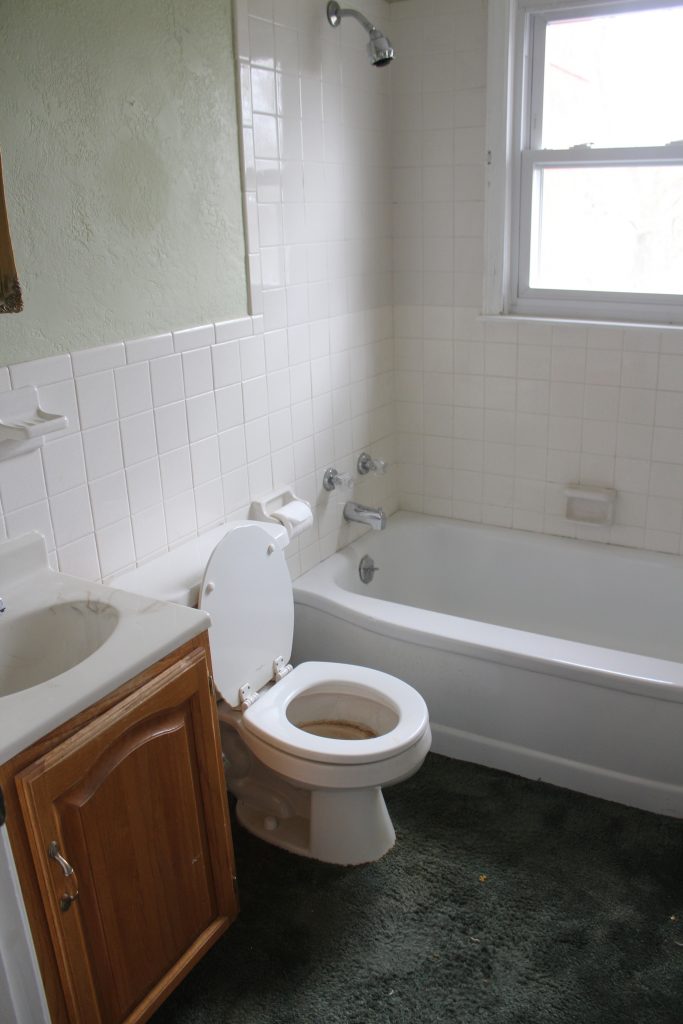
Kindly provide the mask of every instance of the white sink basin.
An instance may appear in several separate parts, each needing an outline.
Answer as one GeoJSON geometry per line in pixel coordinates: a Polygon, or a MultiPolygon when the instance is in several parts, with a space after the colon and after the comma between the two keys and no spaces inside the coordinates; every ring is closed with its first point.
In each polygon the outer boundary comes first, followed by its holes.
{"type": "Polygon", "coordinates": [[[0,697],[26,689],[58,676],[82,662],[97,650],[111,636],[119,620],[119,612],[110,604],[99,601],[76,600],[69,603],[58,603],[13,617],[3,616],[0,620],[0,697]]]}
{"type": "Polygon", "coordinates": [[[5,609],[0,615],[0,764],[209,627],[210,621],[207,613],[60,574],[49,568],[44,539],[39,533],[0,544],[0,593],[5,609]]]}

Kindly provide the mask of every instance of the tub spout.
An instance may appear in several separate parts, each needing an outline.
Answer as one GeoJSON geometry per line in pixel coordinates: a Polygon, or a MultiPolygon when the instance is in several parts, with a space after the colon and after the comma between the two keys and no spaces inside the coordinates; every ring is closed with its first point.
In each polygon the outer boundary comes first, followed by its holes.
{"type": "Polygon", "coordinates": [[[350,522],[356,522],[367,525],[376,530],[381,530],[386,528],[387,518],[385,513],[382,508],[375,508],[363,505],[352,501],[347,501],[344,507],[343,513],[344,519],[350,522]]]}

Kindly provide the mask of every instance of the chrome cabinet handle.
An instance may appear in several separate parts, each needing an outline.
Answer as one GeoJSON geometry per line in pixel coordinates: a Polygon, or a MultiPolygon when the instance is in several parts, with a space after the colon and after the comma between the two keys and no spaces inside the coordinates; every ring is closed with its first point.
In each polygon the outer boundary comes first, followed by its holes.
{"type": "MultiPolygon", "coordinates": [[[[61,855],[57,841],[52,841],[48,847],[48,856],[57,863],[62,870],[65,877],[73,877],[76,882],[75,875],[73,866],[61,855]]],[[[60,909],[63,913],[68,911],[75,900],[79,898],[79,892],[77,888],[74,894],[64,893],[59,901],[59,905],[60,909]]]]}
{"type": "Polygon", "coordinates": [[[65,858],[61,855],[57,841],[52,841],[48,847],[48,856],[59,864],[66,878],[74,875],[74,869],[65,858]]]}

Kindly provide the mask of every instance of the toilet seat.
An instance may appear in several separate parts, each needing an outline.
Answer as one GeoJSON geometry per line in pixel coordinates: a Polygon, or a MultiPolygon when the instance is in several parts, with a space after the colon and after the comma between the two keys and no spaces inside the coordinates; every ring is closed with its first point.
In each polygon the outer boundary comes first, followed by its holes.
{"type": "Polygon", "coordinates": [[[394,757],[418,743],[429,726],[427,706],[421,696],[412,688],[397,678],[386,673],[359,666],[328,662],[306,662],[294,669],[281,681],[272,685],[254,704],[243,712],[242,723],[245,732],[274,747],[295,757],[324,764],[369,764],[394,757]],[[393,713],[398,717],[396,724],[381,735],[359,740],[332,739],[307,732],[295,725],[286,714],[293,700],[322,693],[338,694],[343,705],[346,696],[352,706],[354,698],[361,698],[393,713]]]}
{"type": "Polygon", "coordinates": [[[426,755],[431,739],[426,703],[416,690],[392,675],[364,667],[330,662],[309,662],[292,669],[288,664],[292,648],[294,611],[291,581],[282,549],[263,524],[243,521],[228,531],[209,557],[201,587],[199,605],[213,617],[209,640],[217,688],[233,711],[236,727],[256,758],[284,778],[306,787],[318,785],[329,791],[379,786],[414,773],[426,755]],[[366,724],[375,734],[368,738],[347,740],[321,736],[298,727],[306,722],[309,702],[313,710],[326,707],[325,721],[366,724]]]}

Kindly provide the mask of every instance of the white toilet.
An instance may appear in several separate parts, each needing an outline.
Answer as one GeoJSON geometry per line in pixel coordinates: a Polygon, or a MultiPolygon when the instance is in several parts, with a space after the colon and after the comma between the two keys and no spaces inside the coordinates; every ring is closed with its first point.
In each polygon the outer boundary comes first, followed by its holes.
{"type": "Polygon", "coordinates": [[[237,818],[250,832],[289,851],[335,864],[356,864],[376,860],[394,846],[395,834],[380,788],[400,781],[418,771],[432,743],[427,708],[421,696],[412,687],[391,675],[363,667],[329,662],[308,662],[293,669],[289,663],[292,648],[294,613],[292,587],[282,548],[288,542],[285,528],[252,522],[232,525],[209,557],[198,602],[213,617],[209,636],[215,682],[224,699],[218,708],[229,789],[237,798],[237,818]]]}

